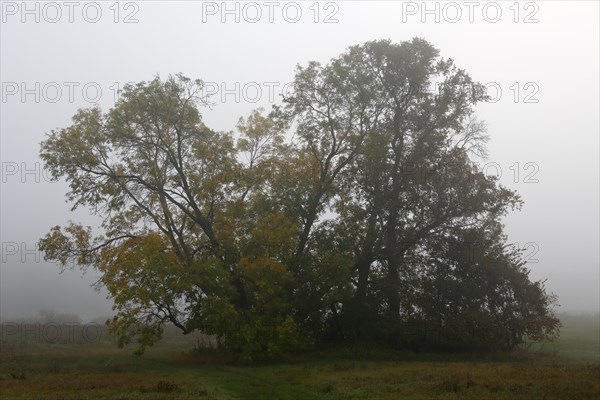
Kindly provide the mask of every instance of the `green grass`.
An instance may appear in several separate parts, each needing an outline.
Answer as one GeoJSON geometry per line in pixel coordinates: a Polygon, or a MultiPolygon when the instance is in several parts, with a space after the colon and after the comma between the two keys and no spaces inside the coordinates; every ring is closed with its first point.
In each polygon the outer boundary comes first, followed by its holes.
{"type": "Polygon", "coordinates": [[[563,336],[553,344],[543,344],[543,351],[482,354],[425,354],[352,348],[323,350],[289,358],[282,363],[254,366],[243,366],[226,362],[213,352],[194,357],[189,354],[190,342],[170,339],[150,349],[141,357],[132,356],[133,348],[117,349],[114,343],[90,343],[68,344],[29,343],[4,341],[0,353],[0,399],[7,399],[349,399],[600,399],[600,364],[598,360],[598,325],[589,320],[564,320],[563,336]]]}
{"type": "Polygon", "coordinates": [[[575,316],[566,314],[559,316],[563,324],[559,339],[553,342],[542,343],[533,345],[532,350],[548,352],[567,359],[575,361],[600,362],[600,320],[598,315],[585,315],[575,316]]]}

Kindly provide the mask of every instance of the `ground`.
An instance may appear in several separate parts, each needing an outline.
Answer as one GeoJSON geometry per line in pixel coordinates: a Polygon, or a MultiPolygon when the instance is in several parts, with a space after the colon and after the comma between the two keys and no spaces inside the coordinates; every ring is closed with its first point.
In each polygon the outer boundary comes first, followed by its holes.
{"type": "Polygon", "coordinates": [[[19,336],[3,331],[0,359],[0,399],[283,399],[578,399],[600,399],[600,335],[597,317],[570,317],[562,320],[564,325],[561,337],[556,342],[532,346],[529,351],[522,350],[510,353],[480,354],[438,354],[401,352],[395,353],[353,348],[317,351],[268,365],[250,366],[232,364],[209,352],[200,356],[192,356],[189,351],[190,341],[171,337],[139,357],[132,355],[132,348],[118,349],[113,342],[96,340],[62,343],[41,343],[33,330],[19,336]]]}

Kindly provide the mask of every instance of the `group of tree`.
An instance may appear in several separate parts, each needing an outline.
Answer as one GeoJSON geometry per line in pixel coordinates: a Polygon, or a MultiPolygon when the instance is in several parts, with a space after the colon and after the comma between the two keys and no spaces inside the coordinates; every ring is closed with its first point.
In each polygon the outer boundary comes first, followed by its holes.
{"type": "Polygon", "coordinates": [[[41,144],[41,156],[52,176],[69,182],[68,201],[103,218],[97,232],[76,223],[54,228],[39,242],[46,258],[67,267],[94,268],[113,300],[116,316],[107,323],[122,345],[134,339],[144,348],[159,339],[165,324],[173,324],[186,334],[197,330],[217,336],[220,344],[246,359],[269,356],[329,341],[379,344],[386,346],[495,349],[511,348],[528,338],[535,340],[555,336],[560,323],[551,310],[556,298],[546,292],[542,281],[531,281],[520,250],[508,245],[501,220],[508,211],[522,206],[520,197],[477,169],[476,160],[485,156],[486,127],[474,117],[474,104],[488,100],[484,88],[427,42],[418,38],[405,42],[375,41],[352,47],[325,65],[315,62],[297,68],[291,88],[269,114],[260,109],[239,120],[236,132],[216,132],[203,123],[200,110],[211,104],[203,92],[203,82],[177,75],[126,86],[116,104],[105,114],[97,107],[77,111],[71,126],[52,131],[41,144]]]}

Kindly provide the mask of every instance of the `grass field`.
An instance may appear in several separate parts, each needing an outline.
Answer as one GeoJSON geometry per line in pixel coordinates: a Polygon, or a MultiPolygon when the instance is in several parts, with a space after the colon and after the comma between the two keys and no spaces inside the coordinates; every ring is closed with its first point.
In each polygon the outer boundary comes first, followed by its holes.
{"type": "Polygon", "coordinates": [[[559,339],[553,342],[537,344],[531,347],[535,350],[549,353],[564,357],[567,359],[585,362],[585,361],[598,363],[600,360],[600,320],[598,315],[585,315],[575,316],[566,314],[559,316],[563,325],[561,329],[561,334],[559,339]]]}
{"type": "Polygon", "coordinates": [[[0,399],[525,399],[600,399],[600,335],[597,317],[563,318],[562,337],[554,343],[533,346],[531,351],[477,355],[376,352],[363,349],[323,350],[290,358],[281,363],[256,366],[240,366],[218,359],[218,355],[208,353],[195,357],[189,354],[191,342],[172,337],[149,350],[141,357],[132,356],[132,348],[118,349],[112,342],[46,343],[3,337],[0,359],[0,399]]]}

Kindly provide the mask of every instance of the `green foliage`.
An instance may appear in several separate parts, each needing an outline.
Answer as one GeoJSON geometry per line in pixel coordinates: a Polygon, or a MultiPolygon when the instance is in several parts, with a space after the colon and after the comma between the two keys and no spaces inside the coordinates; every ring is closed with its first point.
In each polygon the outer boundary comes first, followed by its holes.
{"type": "Polygon", "coordinates": [[[453,348],[512,348],[528,337],[537,340],[555,336],[559,323],[552,313],[553,296],[546,294],[542,282],[531,282],[519,253],[508,250],[499,220],[510,210],[521,207],[520,197],[477,170],[474,158],[485,156],[486,126],[475,118],[472,106],[487,99],[483,88],[422,38],[397,44],[382,40],[355,46],[326,65],[313,62],[298,68],[290,93],[270,114],[258,109],[237,123],[237,133],[213,131],[203,123],[199,106],[209,105],[209,99],[201,96],[204,82],[179,75],[126,86],[116,105],[104,114],[98,107],[77,112],[70,127],[51,132],[41,146],[41,155],[53,178],[63,178],[71,185],[67,196],[75,208],[83,206],[102,218],[101,234],[94,235],[91,228],[72,223],[65,228],[55,227],[39,243],[47,258],[66,266],[95,267],[115,304],[116,316],[108,325],[122,346],[135,339],[142,351],[161,337],[165,323],[173,324],[186,334],[199,330],[219,337],[219,342],[246,360],[271,357],[327,339],[382,342],[402,346],[439,346],[453,348]],[[466,251],[477,244],[481,250],[475,258],[466,251]],[[406,326],[414,331],[407,337],[406,326]]]}

